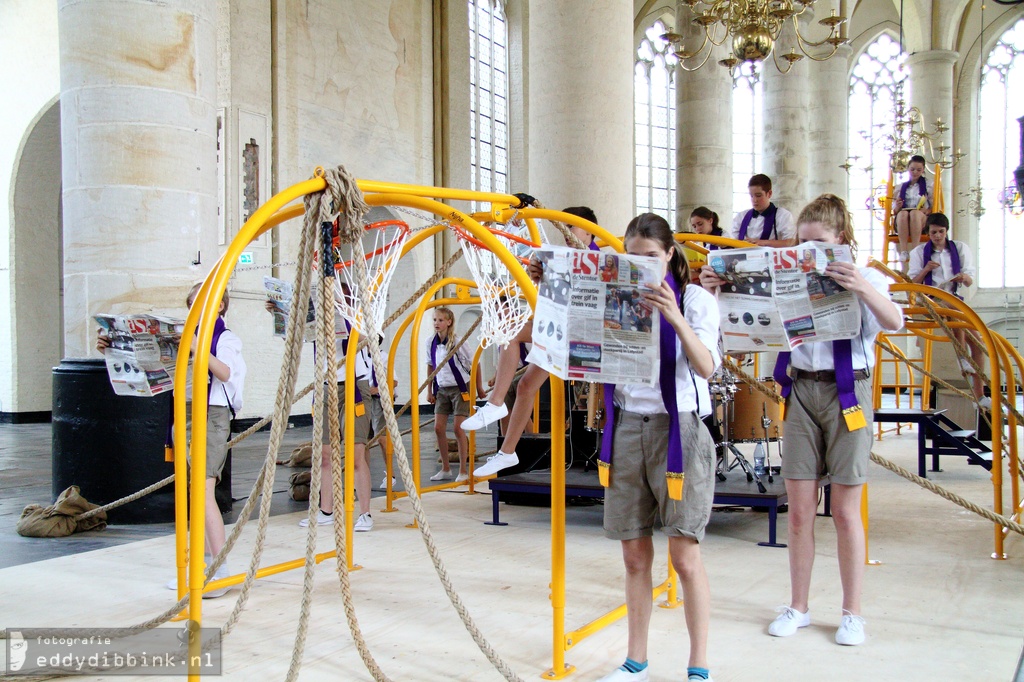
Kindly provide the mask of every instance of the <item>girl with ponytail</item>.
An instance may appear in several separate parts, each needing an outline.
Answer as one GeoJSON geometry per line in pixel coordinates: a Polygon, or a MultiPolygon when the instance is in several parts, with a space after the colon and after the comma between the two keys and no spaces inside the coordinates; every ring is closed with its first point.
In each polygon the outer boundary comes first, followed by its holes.
{"type": "Polygon", "coordinates": [[[698,286],[690,286],[689,264],[675,241],[669,224],[657,214],[647,213],[631,220],[623,240],[628,253],[662,259],[667,265],[666,279],[652,293],[643,295],[647,303],[659,311],[661,352],[656,385],[633,384],[605,385],[606,422],[599,471],[605,492],[604,528],[607,536],[620,541],[626,572],[626,603],[630,615],[627,658],[624,664],[602,679],[606,682],[644,681],[648,679],[647,643],[652,603],[653,528],[658,520],[669,539],[669,553],[682,585],[689,645],[688,680],[710,680],[706,656],[710,602],[710,590],[699,547],[710,515],[714,491],[714,444],[698,413],[701,407],[709,411],[706,381],[718,367],[719,310],[713,297],[698,286]]]}

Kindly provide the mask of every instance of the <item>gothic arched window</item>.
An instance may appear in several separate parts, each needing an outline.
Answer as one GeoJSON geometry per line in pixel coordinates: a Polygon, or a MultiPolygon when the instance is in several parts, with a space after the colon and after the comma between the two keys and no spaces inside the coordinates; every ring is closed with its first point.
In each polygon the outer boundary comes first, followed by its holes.
{"type": "Polygon", "coordinates": [[[500,0],[468,0],[470,56],[470,78],[471,190],[505,193],[509,191],[508,118],[508,83],[507,26],[500,0]]]}
{"type": "Polygon", "coordinates": [[[877,202],[878,188],[887,184],[889,172],[889,155],[884,146],[884,136],[893,132],[895,104],[897,93],[906,75],[900,67],[905,57],[898,42],[884,32],[860,55],[852,70],[848,103],[848,147],[849,161],[848,204],[854,217],[854,225],[860,256],[871,256],[884,261],[883,247],[886,229],[877,202]]]}
{"type": "MultiPolygon", "coordinates": [[[[761,63],[745,62],[735,68],[733,74],[733,96],[732,101],[733,119],[733,212],[739,212],[750,210],[748,183],[752,175],[764,172],[762,167],[763,113],[763,86],[761,80],[761,63]]],[[[727,217],[726,222],[731,222],[731,217],[727,217]]]]}
{"type": "Polygon", "coordinates": [[[653,212],[665,217],[671,225],[675,226],[676,200],[676,122],[675,87],[672,69],[676,60],[668,42],[660,38],[666,31],[665,25],[658,19],[647,31],[637,50],[634,74],[636,186],[635,191],[636,213],[653,212]]]}
{"type": "Polygon", "coordinates": [[[1024,269],[1017,260],[1024,251],[1024,218],[1005,209],[999,198],[1013,183],[1013,172],[1020,160],[1020,129],[1015,117],[1024,114],[1024,18],[1002,34],[983,65],[980,98],[980,181],[983,192],[982,203],[985,210],[979,221],[979,259],[978,278],[980,288],[1024,287],[1024,269]]]}

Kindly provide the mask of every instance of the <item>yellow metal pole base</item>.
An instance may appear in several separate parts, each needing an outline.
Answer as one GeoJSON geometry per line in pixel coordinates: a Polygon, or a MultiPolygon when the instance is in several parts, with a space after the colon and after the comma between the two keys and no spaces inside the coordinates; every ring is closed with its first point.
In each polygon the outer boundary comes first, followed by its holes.
{"type": "Polygon", "coordinates": [[[189,618],[189,612],[187,608],[180,613],[174,616],[169,620],[172,622],[178,622],[190,619],[189,618]]]}
{"type": "Polygon", "coordinates": [[[995,553],[992,553],[990,558],[994,560],[1006,560],[1007,558],[1007,554],[1005,553],[999,553],[993,552],[995,553]]]}
{"type": "Polygon", "coordinates": [[[540,676],[544,679],[562,679],[575,672],[575,667],[571,665],[565,664],[561,672],[552,669],[546,671],[540,676]]]}
{"type": "Polygon", "coordinates": [[[657,605],[659,608],[666,609],[675,609],[683,605],[683,599],[678,598],[673,601],[667,599],[663,602],[657,605]]]}
{"type": "Polygon", "coordinates": [[[406,528],[414,529],[418,529],[418,524],[416,520],[414,519],[411,523],[407,524],[406,523],[406,528]]]}

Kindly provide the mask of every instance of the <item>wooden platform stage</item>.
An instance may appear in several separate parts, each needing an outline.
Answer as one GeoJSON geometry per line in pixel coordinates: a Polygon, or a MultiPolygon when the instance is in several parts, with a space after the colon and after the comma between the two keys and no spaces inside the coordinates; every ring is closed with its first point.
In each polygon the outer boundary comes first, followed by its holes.
{"type": "MultiPolygon", "coordinates": [[[[782,547],[787,545],[777,542],[777,521],[780,507],[787,504],[788,498],[782,478],[776,474],[774,482],[762,479],[766,492],[760,493],[755,482],[746,480],[746,476],[739,470],[728,472],[726,481],[716,480],[714,504],[765,509],[768,515],[768,538],[766,542],[759,542],[759,546],[782,547]]],[[[496,478],[489,481],[489,488],[492,494],[492,519],[487,525],[507,525],[500,521],[500,504],[503,493],[507,502],[525,497],[535,497],[541,504],[545,497],[550,505],[551,485],[551,476],[549,471],[537,472],[522,472],[496,478]]],[[[599,483],[597,471],[593,469],[571,468],[566,473],[566,484],[565,493],[567,498],[577,497],[603,499],[605,490],[599,483]]],[[[829,510],[829,485],[824,481],[825,497],[825,515],[829,510]]]]}

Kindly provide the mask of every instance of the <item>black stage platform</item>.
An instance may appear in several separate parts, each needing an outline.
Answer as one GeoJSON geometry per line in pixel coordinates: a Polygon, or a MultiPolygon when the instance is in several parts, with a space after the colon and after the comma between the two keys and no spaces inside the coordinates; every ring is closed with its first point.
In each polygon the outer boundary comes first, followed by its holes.
{"type": "MultiPolygon", "coordinates": [[[[768,541],[757,543],[762,546],[779,547],[787,546],[777,542],[777,519],[780,506],[785,505],[788,499],[783,482],[779,476],[774,483],[763,480],[767,492],[760,494],[755,481],[748,482],[742,472],[732,472],[726,481],[716,481],[714,504],[767,509],[768,515],[768,541]]],[[[523,472],[491,479],[489,485],[492,496],[492,521],[487,525],[508,525],[500,521],[500,503],[502,493],[535,497],[537,502],[550,504],[551,472],[523,472]]],[[[604,489],[600,484],[596,470],[585,470],[573,467],[566,472],[566,497],[604,498],[604,489]]],[[[825,515],[829,515],[830,503],[830,489],[827,481],[823,481],[825,496],[825,515]]]]}

